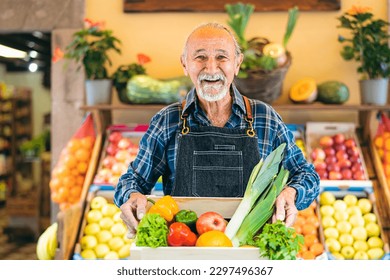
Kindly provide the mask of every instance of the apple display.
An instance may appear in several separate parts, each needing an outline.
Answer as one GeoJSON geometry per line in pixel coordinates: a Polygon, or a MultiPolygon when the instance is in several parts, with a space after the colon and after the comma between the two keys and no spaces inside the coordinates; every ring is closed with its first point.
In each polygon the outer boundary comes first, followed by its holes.
{"type": "Polygon", "coordinates": [[[339,241],[335,238],[327,238],[325,241],[325,243],[328,248],[328,249],[331,253],[335,253],[340,251],[341,249],[341,245],[339,241]]]}
{"type": "Polygon", "coordinates": [[[338,165],[339,165],[341,169],[350,169],[351,165],[352,167],[352,162],[348,159],[343,159],[338,161],[338,165]]]}
{"type": "Polygon", "coordinates": [[[321,180],[325,180],[328,179],[328,174],[327,170],[323,169],[316,169],[316,171],[319,176],[321,180]]]}
{"type": "Polygon", "coordinates": [[[106,255],[105,253],[104,260],[118,260],[119,258],[119,254],[115,251],[109,251],[106,255]]]}
{"type": "Polygon", "coordinates": [[[343,144],[345,140],[345,138],[344,134],[340,133],[338,133],[334,135],[333,138],[335,144],[343,144]]]}
{"type": "Polygon", "coordinates": [[[328,164],[326,168],[329,172],[334,171],[339,172],[341,169],[338,163],[332,163],[328,164]]]}
{"type": "Polygon", "coordinates": [[[321,148],[314,148],[311,154],[311,157],[313,161],[318,160],[324,160],[326,156],[325,151],[321,148]]]}
{"type": "Polygon", "coordinates": [[[115,204],[111,203],[107,203],[106,205],[103,205],[102,209],[101,207],[101,212],[104,217],[113,217],[119,209],[115,204]]]}
{"type": "Polygon", "coordinates": [[[359,155],[359,151],[357,147],[355,146],[352,147],[347,149],[347,151],[346,151],[349,156],[352,157],[350,156],[354,156],[358,157],[359,155]]]}
{"type": "Polygon", "coordinates": [[[367,251],[367,255],[368,254],[370,260],[378,260],[382,258],[384,254],[385,254],[383,249],[381,248],[372,248],[367,251]]]}
{"type": "Polygon", "coordinates": [[[341,169],[341,171],[342,179],[347,180],[351,180],[353,176],[353,175],[351,170],[347,168],[345,168],[341,169]]]}
{"type": "Polygon", "coordinates": [[[335,202],[336,198],[334,194],[333,193],[328,191],[324,191],[323,193],[322,191],[319,197],[319,200],[321,205],[331,205],[335,202]]]}
{"type": "Polygon", "coordinates": [[[373,237],[369,237],[367,241],[367,243],[370,249],[371,248],[383,248],[384,244],[384,243],[381,238],[375,236],[373,237]]]}
{"type": "Polygon", "coordinates": [[[336,152],[335,149],[331,147],[326,147],[328,148],[323,149],[325,153],[326,157],[333,156],[337,153],[336,152]]]}
{"type": "Polygon", "coordinates": [[[314,168],[317,170],[315,171],[320,170],[326,170],[327,166],[327,165],[324,161],[320,160],[316,160],[313,162],[314,168]]]}
{"type": "Polygon", "coordinates": [[[327,165],[333,164],[337,162],[338,161],[336,157],[334,156],[327,156],[324,161],[327,165]]]}
{"type": "Polygon", "coordinates": [[[357,146],[355,140],[353,138],[349,138],[344,141],[344,145],[348,148],[356,147],[357,146]]]}
{"type": "Polygon", "coordinates": [[[329,175],[328,176],[330,180],[341,180],[342,178],[342,174],[338,171],[337,171],[331,170],[333,171],[329,171],[329,175]]]}
{"type": "Polygon", "coordinates": [[[369,223],[365,225],[365,227],[368,237],[379,237],[380,235],[380,228],[378,224],[374,222],[369,222],[369,223]]]}
{"type": "Polygon", "coordinates": [[[367,213],[371,212],[372,208],[372,204],[370,200],[366,198],[360,198],[357,203],[357,205],[360,209],[363,215],[367,213]]]}
{"type": "Polygon", "coordinates": [[[353,259],[356,260],[368,260],[369,258],[368,253],[364,251],[356,251],[356,253],[354,255],[353,259]]]}
{"type": "Polygon", "coordinates": [[[118,143],[122,138],[122,136],[121,132],[115,131],[113,132],[111,132],[108,138],[109,142],[116,143],[118,143]]]}
{"type": "Polygon", "coordinates": [[[330,136],[321,136],[319,140],[319,142],[320,146],[324,148],[333,146],[334,142],[333,138],[330,136]]]}
{"type": "Polygon", "coordinates": [[[106,153],[111,156],[115,156],[115,155],[119,149],[118,148],[117,146],[113,144],[109,144],[106,149],[106,153]]]}
{"type": "Polygon", "coordinates": [[[102,207],[108,203],[106,199],[107,198],[105,198],[101,196],[97,196],[95,197],[91,200],[90,207],[91,209],[95,209],[98,210],[102,208],[102,207]]]}
{"type": "Polygon", "coordinates": [[[218,213],[211,211],[209,211],[204,213],[199,216],[196,222],[196,229],[199,235],[208,231],[215,230],[223,232],[225,231],[227,223],[225,219],[218,213]]]}
{"type": "Polygon", "coordinates": [[[98,242],[97,238],[93,235],[86,235],[82,237],[80,243],[82,251],[83,250],[87,249],[91,249],[95,248],[98,243],[98,242]]]}
{"type": "Polygon", "coordinates": [[[367,224],[371,222],[375,222],[373,223],[377,222],[377,218],[375,214],[373,213],[367,213],[363,215],[363,218],[365,222],[365,224],[367,224]]]}
{"type": "Polygon", "coordinates": [[[131,141],[127,138],[123,138],[118,142],[117,147],[121,150],[125,150],[129,148],[131,144],[131,141]]]}
{"type": "Polygon", "coordinates": [[[360,240],[356,240],[355,242],[354,240],[353,246],[356,251],[362,251],[366,252],[369,248],[369,247],[366,241],[360,240]]]}
{"type": "Polygon", "coordinates": [[[335,149],[336,153],[340,151],[342,152],[346,152],[346,148],[347,149],[345,145],[343,144],[337,144],[332,147],[335,149]]]}
{"type": "Polygon", "coordinates": [[[344,151],[340,150],[336,152],[336,157],[338,160],[339,161],[345,160],[348,159],[348,154],[344,151]]]}
{"type": "Polygon", "coordinates": [[[103,167],[110,169],[112,166],[116,161],[115,157],[113,156],[109,156],[109,155],[105,157],[102,162],[103,167]]]}
{"type": "Polygon", "coordinates": [[[355,227],[351,230],[351,234],[355,241],[356,240],[360,240],[365,241],[367,238],[368,237],[366,229],[362,226],[357,226],[359,227],[355,227]]]}

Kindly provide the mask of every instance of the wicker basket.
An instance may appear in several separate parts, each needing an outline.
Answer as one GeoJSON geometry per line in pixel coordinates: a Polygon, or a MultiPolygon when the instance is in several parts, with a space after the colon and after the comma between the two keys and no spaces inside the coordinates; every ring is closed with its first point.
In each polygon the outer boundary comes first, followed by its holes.
{"type": "Polygon", "coordinates": [[[234,82],[240,92],[244,95],[250,98],[260,100],[270,104],[278,98],[282,94],[282,89],[283,81],[288,70],[291,64],[291,56],[288,54],[288,58],[285,64],[281,67],[269,73],[259,72],[255,72],[249,73],[249,78],[235,78],[234,82]]]}

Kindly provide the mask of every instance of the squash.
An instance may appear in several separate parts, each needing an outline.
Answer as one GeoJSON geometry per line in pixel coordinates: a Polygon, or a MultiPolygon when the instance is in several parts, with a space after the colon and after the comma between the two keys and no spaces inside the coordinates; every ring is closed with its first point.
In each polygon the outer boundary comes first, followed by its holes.
{"type": "Polygon", "coordinates": [[[314,102],[317,98],[317,85],[316,81],[312,78],[304,78],[299,80],[291,87],[289,95],[290,100],[295,103],[310,103],[314,102]]]}
{"type": "Polygon", "coordinates": [[[343,83],[339,81],[327,81],[318,85],[318,94],[317,101],[319,101],[326,104],[342,104],[346,102],[349,98],[349,96],[350,96],[348,87],[343,83]]]}

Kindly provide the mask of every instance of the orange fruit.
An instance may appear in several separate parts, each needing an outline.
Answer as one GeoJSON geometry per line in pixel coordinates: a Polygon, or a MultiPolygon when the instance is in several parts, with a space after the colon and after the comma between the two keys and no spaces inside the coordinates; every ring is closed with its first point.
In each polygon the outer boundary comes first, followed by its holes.
{"type": "Polygon", "coordinates": [[[83,148],[81,148],[74,153],[74,154],[77,161],[82,162],[89,162],[91,154],[92,153],[88,150],[83,148]]]}
{"type": "Polygon", "coordinates": [[[299,215],[300,215],[306,218],[309,216],[311,216],[315,215],[314,211],[315,210],[311,207],[304,209],[300,211],[299,210],[299,215]]]}
{"type": "Polygon", "coordinates": [[[71,139],[68,143],[66,147],[66,149],[71,153],[75,153],[79,148],[80,150],[81,144],[79,139],[78,139],[71,139]]]}
{"type": "Polygon", "coordinates": [[[302,230],[302,234],[305,235],[310,235],[308,234],[316,235],[317,233],[317,228],[312,224],[308,224],[310,223],[303,225],[302,230]]]}
{"type": "Polygon", "coordinates": [[[304,252],[301,255],[302,258],[306,260],[314,260],[315,258],[315,257],[314,253],[309,250],[304,252]]]}
{"type": "Polygon", "coordinates": [[[294,224],[293,227],[294,228],[296,233],[298,234],[302,234],[302,227],[298,225],[294,224]]]}
{"type": "Polygon", "coordinates": [[[72,168],[76,167],[77,163],[77,159],[71,154],[66,154],[68,155],[65,155],[63,159],[63,163],[68,169],[72,169],[72,168]]]}
{"type": "Polygon", "coordinates": [[[312,244],[309,249],[309,251],[310,251],[316,256],[320,255],[322,254],[324,250],[324,246],[320,243],[318,242],[313,244],[312,244]]]}
{"type": "Polygon", "coordinates": [[[79,174],[84,174],[86,173],[88,168],[88,164],[85,162],[79,162],[77,165],[77,169],[79,174]]]}
{"type": "Polygon", "coordinates": [[[317,236],[312,234],[309,234],[304,236],[304,245],[308,247],[312,246],[314,243],[318,243],[319,242],[317,236]]]}
{"type": "Polygon", "coordinates": [[[375,138],[374,143],[375,147],[380,148],[384,147],[383,146],[383,138],[380,136],[379,136],[375,138]]]}
{"type": "Polygon", "coordinates": [[[306,222],[309,224],[310,224],[314,225],[317,229],[319,226],[319,220],[317,216],[310,216],[306,218],[306,222]]]}
{"type": "Polygon", "coordinates": [[[93,137],[89,136],[85,137],[80,139],[80,144],[82,148],[84,148],[88,150],[92,150],[94,144],[94,140],[93,137]]]}
{"type": "Polygon", "coordinates": [[[302,227],[306,222],[306,221],[305,217],[301,216],[298,211],[298,214],[294,224],[294,226],[298,226],[302,227]]]}
{"type": "Polygon", "coordinates": [[[226,234],[220,231],[214,230],[210,231],[208,231],[200,235],[197,240],[195,246],[202,247],[233,247],[233,245],[231,241],[226,235],[226,234]]]}

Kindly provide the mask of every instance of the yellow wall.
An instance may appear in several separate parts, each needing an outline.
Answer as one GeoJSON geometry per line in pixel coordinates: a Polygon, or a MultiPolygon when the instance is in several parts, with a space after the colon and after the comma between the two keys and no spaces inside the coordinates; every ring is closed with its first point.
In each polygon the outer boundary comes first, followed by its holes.
{"type": "MultiPolygon", "coordinates": [[[[146,65],[147,70],[150,75],[157,78],[167,78],[183,74],[179,61],[179,57],[186,37],[195,26],[201,23],[209,21],[217,21],[225,24],[228,18],[226,13],[123,13],[123,0],[86,0],[86,17],[90,18],[95,21],[105,21],[107,28],[113,30],[115,35],[122,41],[122,55],[112,54],[113,65],[111,71],[119,65],[135,62],[137,53],[145,53],[151,57],[152,62],[146,65]]],[[[351,90],[351,97],[348,103],[352,104],[359,103],[358,84],[359,77],[356,71],[357,63],[344,61],[339,54],[342,45],[337,41],[338,34],[342,34],[343,30],[336,28],[338,24],[336,17],[353,5],[371,6],[376,16],[387,20],[387,0],[341,0],[342,7],[340,11],[323,12],[301,12],[295,29],[289,43],[288,48],[293,57],[293,62],[286,76],[284,84],[284,93],[280,101],[287,99],[287,93],[293,82],[305,76],[311,76],[319,82],[336,79],[345,82],[351,90]]],[[[247,39],[256,36],[263,36],[274,42],[281,42],[285,29],[287,18],[287,12],[264,12],[252,14],[246,32],[247,39]]],[[[235,3],[235,1],[227,1],[227,3],[235,3]]]]}

